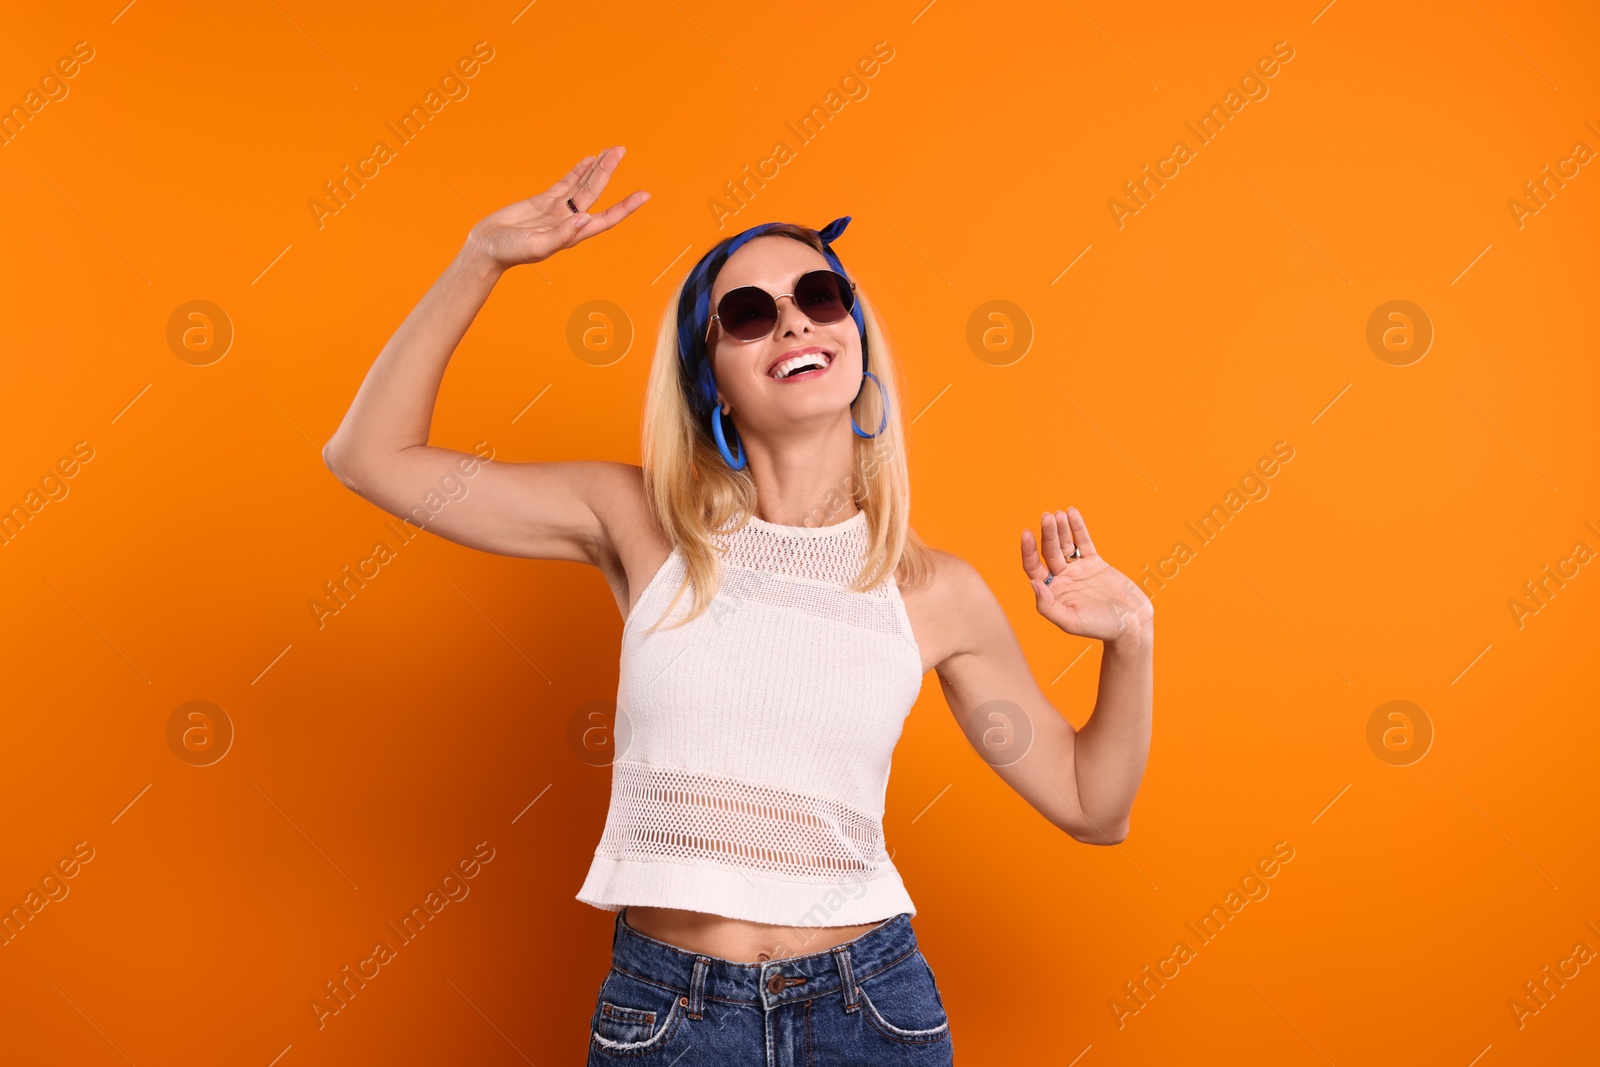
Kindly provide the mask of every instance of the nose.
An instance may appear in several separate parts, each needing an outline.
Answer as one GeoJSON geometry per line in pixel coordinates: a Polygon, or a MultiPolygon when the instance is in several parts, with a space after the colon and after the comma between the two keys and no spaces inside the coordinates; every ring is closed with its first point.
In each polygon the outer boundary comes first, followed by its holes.
{"type": "Polygon", "coordinates": [[[781,335],[799,331],[791,331],[790,326],[792,322],[798,322],[801,327],[809,329],[812,320],[798,307],[797,302],[792,295],[777,297],[778,319],[778,330],[781,335]],[[783,303],[786,298],[789,304],[783,303]]]}

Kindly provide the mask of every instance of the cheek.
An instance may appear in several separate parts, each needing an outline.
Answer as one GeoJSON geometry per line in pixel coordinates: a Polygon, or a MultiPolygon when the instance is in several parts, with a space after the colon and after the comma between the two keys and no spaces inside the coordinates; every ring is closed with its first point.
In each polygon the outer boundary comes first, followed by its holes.
{"type": "Polygon", "coordinates": [[[724,399],[735,408],[749,408],[764,391],[761,379],[764,375],[764,369],[776,355],[776,351],[768,351],[768,345],[752,344],[743,351],[722,351],[717,357],[714,369],[719,389],[724,399]]]}
{"type": "Polygon", "coordinates": [[[846,319],[845,328],[835,335],[833,341],[841,356],[842,364],[838,369],[848,369],[848,374],[840,377],[858,377],[863,368],[861,338],[852,320],[846,319]]]}
{"type": "Polygon", "coordinates": [[[853,352],[843,357],[843,363],[832,368],[829,377],[833,379],[830,389],[839,399],[840,403],[848,406],[854,403],[858,395],[864,395],[873,392],[875,387],[862,373],[859,344],[853,352]]]}

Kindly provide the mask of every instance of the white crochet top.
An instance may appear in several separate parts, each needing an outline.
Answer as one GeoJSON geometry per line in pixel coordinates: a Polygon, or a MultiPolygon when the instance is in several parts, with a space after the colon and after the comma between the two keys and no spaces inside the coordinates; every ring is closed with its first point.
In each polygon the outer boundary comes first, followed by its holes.
{"type": "Polygon", "coordinates": [[[867,594],[848,590],[864,561],[868,538],[864,511],[839,524],[814,528],[778,525],[751,516],[737,530],[733,519],[713,535],[722,547],[717,597],[697,619],[671,630],[665,627],[688,613],[693,589],[687,589],[660,628],[648,634],[678,588],[686,567],[676,548],[650,582],[624,623],[610,805],[603,835],[577,900],[611,912],[628,905],[678,908],[785,926],[841,926],[881,920],[915,908],[884,846],[882,822],[891,755],[922,685],[923,667],[906,610],[892,576],[867,594]]]}

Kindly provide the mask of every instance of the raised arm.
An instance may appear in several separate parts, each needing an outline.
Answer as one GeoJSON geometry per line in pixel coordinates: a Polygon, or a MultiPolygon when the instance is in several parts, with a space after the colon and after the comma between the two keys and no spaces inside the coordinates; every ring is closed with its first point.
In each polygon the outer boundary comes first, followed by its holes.
{"type": "Polygon", "coordinates": [[[476,548],[508,555],[602,564],[616,555],[609,532],[644,518],[642,481],[637,466],[608,462],[517,463],[486,462],[470,454],[428,444],[434,405],[449,359],[501,275],[515,265],[538,262],[616,225],[650,197],[640,190],[604,211],[588,215],[625,151],[620,146],[584,159],[543,193],[501,209],[474,226],[460,252],[397,329],[373,363],[342,423],[322,451],[326,463],[346,487],[397,517],[428,517],[426,528],[443,537],[476,548]],[[581,211],[575,215],[566,204],[570,196],[581,211]]]}
{"type": "Polygon", "coordinates": [[[942,577],[936,610],[949,628],[943,646],[949,653],[935,666],[949,707],[975,749],[1006,783],[1051,823],[1085,844],[1116,844],[1127,837],[1132,805],[1143,776],[1151,742],[1153,702],[1153,606],[1137,585],[1101,559],[1076,508],[1043,517],[1043,556],[1030,530],[1022,538],[1023,567],[1032,584],[1039,612],[1067,633],[1104,641],[1097,700],[1090,719],[1076,730],[1038,686],[1003,609],[976,569],[947,553],[938,553],[942,577]],[[1067,553],[1075,543],[1082,557],[1069,560],[1067,553]]]}

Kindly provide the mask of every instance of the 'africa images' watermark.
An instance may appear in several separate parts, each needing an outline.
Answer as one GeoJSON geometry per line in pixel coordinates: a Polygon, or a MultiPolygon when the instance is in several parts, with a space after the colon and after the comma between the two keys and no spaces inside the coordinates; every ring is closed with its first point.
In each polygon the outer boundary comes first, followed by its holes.
{"type": "Polygon", "coordinates": [[[29,488],[20,501],[0,511],[0,546],[8,546],[39,514],[49,503],[63,501],[72,490],[67,480],[74,478],[85,465],[95,458],[95,450],[87,440],[80,440],[73,445],[71,454],[61,456],[38,480],[38,489],[29,488]]]}
{"type": "MultiPolygon", "coordinates": [[[[1265,880],[1274,878],[1295,856],[1295,849],[1286,841],[1275,842],[1271,855],[1260,858],[1239,880],[1237,890],[1230,889],[1220,904],[1216,903],[1198,920],[1199,928],[1192,922],[1184,923],[1200,947],[1210,944],[1249,903],[1263,901],[1271,891],[1265,880]]],[[[1120,1030],[1125,1028],[1127,1018],[1141,1013],[1160,989],[1179,975],[1182,967],[1193,962],[1199,953],[1184,940],[1180,939],[1172,947],[1171,954],[1152,967],[1145,965],[1138,979],[1124,982],[1127,999],[1109,998],[1108,1006],[1120,1030]]]]}
{"type": "MultiPolygon", "coordinates": [[[[1274,43],[1272,55],[1260,57],[1253,67],[1238,79],[1238,90],[1230,89],[1219,104],[1215,104],[1198,119],[1198,128],[1193,121],[1184,124],[1195,137],[1198,147],[1203,147],[1219,136],[1229,121],[1236,117],[1250,102],[1264,100],[1271,91],[1266,81],[1280,73],[1280,64],[1287,64],[1295,58],[1295,50],[1285,40],[1274,43]]],[[[1123,183],[1124,194],[1131,204],[1115,197],[1109,198],[1106,205],[1118,230],[1125,229],[1126,218],[1138,214],[1165,184],[1179,175],[1182,167],[1197,157],[1197,151],[1184,140],[1177,140],[1172,146],[1170,156],[1158,160],[1153,166],[1146,164],[1140,177],[1123,183]]]]}
{"type": "Polygon", "coordinates": [[[72,854],[61,858],[39,880],[37,889],[30,888],[19,903],[12,906],[0,916],[0,947],[8,947],[50,903],[65,900],[71,890],[65,881],[77,877],[83,866],[95,859],[96,851],[87,840],[74,844],[72,854]]]}
{"type": "Polygon", "coordinates": [[[51,103],[65,100],[71,91],[66,79],[74,78],[84,66],[96,57],[95,49],[84,39],[72,45],[72,55],[59,57],[52,68],[48,68],[38,80],[38,89],[29,89],[20,101],[0,111],[0,147],[8,146],[51,103]]]}
{"type": "MultiPolygon", "coordinates": [[[[1567,583],[1579,576],[1582,567],[1596,558],[1596,552],[1584,540],[1576,540],[1566,557],[1557,559],[1555,565],[1545,563],[1540,574],[1524,582],[1521,597],[1508,598],[1507,607],[1519,631],[1524,628],[1528,618],[1538,615],[1567,583]]],[[[1586,528],[1600,538],[1600,530],[1593,522],[1585,522],[1586,528]]]]}
{"type": "MultiPolygon", "coordinates": [[[[475,476],[483,464],[493,460],[495,449],[485,440],[473,445],[478,458],[464,457],[457,461],[460,478],[452,471],[439,478],[437,490],[429,489],[421,502],[412,508],[397,527],[391,522],[384,525],[394,533],[399,548],[409,544],[451,502],[465,498],[471,489],[466,480],[475,476]]],[[[314,598],[308,599],[307,605],[319,631],[325,628],[326,620],[341,613],[360,590],[381,573],[381,568],[398,558],[398,552],[386,541],[380,540],[374,543],[371,555],[358,561],[353,574],[349,564],[344,565],[337,586],[332,579],[322,583],[331,603],[314,598]]]]}
{"type": "MultiPolygon", "coordinates": [[[[1527,1019],[1539,1015],[1567,982],[1579,976],[1583,967],[1597,958],[1597,952],[1585,941],[1575,941],[1571,956],[1558,960],[1553,974],[1550,963],[1544,964],[1537,983],[1533,980],[1524,980],[1525,999],[1523,994],[1508,999],[1507,1005],[1519,1031],[1525,1028],[1527,1019]]],[[[1586,921],[1584,926],[1600,937],[1600,927],[1591,921],[1586,921]]]]}
{"type": "MultiPolygon", "coordinates": [[[[864,100],[870,91],[865,79],[876,77],[881,65],[894,59],[895,51],[886,40],[874,43],[872,54],[862,57],[838,79],[838,89],[829,89],[820,104],[814,104],[796,123],[784,122],[800,148],[812,142],[822,131],[850,102],[864,100]]],[[[743,211],[766,182],[776,178],[784,165],[796,158],[797,154],[787,141],[776,140],[768,156],[757,161],[754,174],[749,164],[742,166],[742,176],[725,182],[723,188],[728,201],[713,197],[708,200],[708,207],[719,229],[725,228],[728,220],[743,211]]]]}
{"type": "MultiPolygon", "coordinates": [[[[1280,464],[1287,464],[1295,458],[1295,450],[1285,439],[1274,443],[1272,454],[1260,457],[1252,468],[1248,468],[1238,481],[1239,490],[1229,489],[1221,503],[1214,504],[1197,522],[1187,522],[1185,526],[1194,536],[1199,546],[1203,547],[1219,536],[1229,521],[1236,518],[1249,502],[1264,500],[1271,492],[1266,480],[1275,477],[1281,469],[1280,464]]],[[[1168,556],[1143,567],[1143,577],[1138,580],[1145,593],[1152,598],[1180,573],[1182,566],[1197,558],[1197,550],[1183,540],[1175,542],[1168,556]],[[1172,572],[1166,572],[1169,564],[1172,572]]]]}
{"type": "MultiPolygon", "coordinates": [[[[485,40],[474,43],[472,54],[461,58],[438,79],[438,90],[429,90],[420,104],[415,103],[398,119],[399,127],[393,122],[384,123],[400,148],[410,144],[449,103],[462,101],[470,94],[470,88],[464,79],[471,79],[481,71],[481,64],[487,64],[495,58],[495,50],[485,40]]],[[[381,173],[381,168],[397,158],[397,149],[381,139],[374,142],[369,156],[358,160],[353,174],[350,164],[343,165],[341,177],[323,182],[323,187],[328,203],[316,198],[308,199],[307,204],[318,230],[324,229],[326,218],[340,213],[354,196],[381,173]]]]}
{"type": "Polygon", "coordinates": [[[382,973],[382,968],[398,958],[398,948],[411,943],[450,903],[463,901],[471,892],[467,882],[481,874],[482,867],[495,859],[496,851],[486,840],[475,845],[472,855],[462,859],[440,879],[438,890],[430,888],[419,905],[413,906],[397,927],[393,922],[385,924],[394,935],[394,945],[387,937],[376,942],[369,957],[358,961],[353,971],[350,965],[345,965],[337,981],[329,980],[324,983],[324,992],[308,1001],[319,1031],[325,1027],[326,1018],[337,1015],[346,1008],[360,990],[382,973]]]}
{"type": "MultiPolygon", "coordinates": [[[[1525,199],[1508,198],[1507,207],[1519,231],[1525,227],[1527,218],[1539,214],[1555,196],[1558,190],[1565,188],[1566,182],[1578,177],[1582,167],[1595,158],[1596,152],[1583,140],[1573,142],[1569,157],[1556,161],[1554,173],[1549,163],[1543,166],[1541,175],[1523,183],[1525,199]]],[[[1584,125],[1599,138],[1600,132],[1593,121],[1586,121],[1584,125]]]]}

